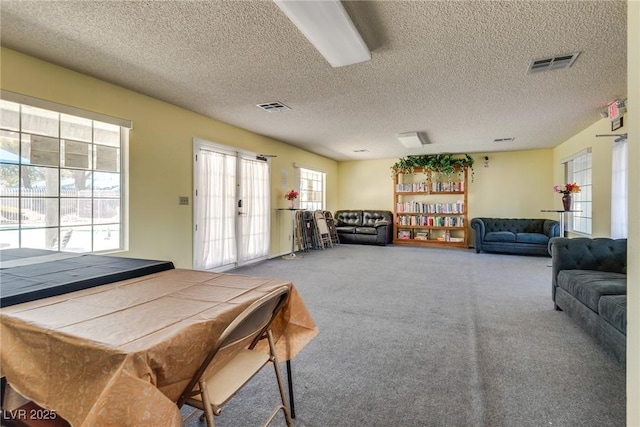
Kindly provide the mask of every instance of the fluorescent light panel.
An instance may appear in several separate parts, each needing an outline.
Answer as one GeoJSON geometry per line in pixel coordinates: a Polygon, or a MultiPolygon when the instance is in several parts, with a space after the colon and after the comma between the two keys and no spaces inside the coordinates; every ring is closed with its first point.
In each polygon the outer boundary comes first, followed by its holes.
{"type": "Polygon", "coordinates": [[[351,20],[340,1],[336,0],[274,0],[278,6],[333,67],[340,67],[370,60],[371,56],[370,52],[351,20]]]}
{"type": "Polygon", "coordinates": [[[425,143],[420,133],[416,132],[409,132],[407,133],[402,133],[397,135],[398,140],[407,148],[421,148],[425,143]]]}

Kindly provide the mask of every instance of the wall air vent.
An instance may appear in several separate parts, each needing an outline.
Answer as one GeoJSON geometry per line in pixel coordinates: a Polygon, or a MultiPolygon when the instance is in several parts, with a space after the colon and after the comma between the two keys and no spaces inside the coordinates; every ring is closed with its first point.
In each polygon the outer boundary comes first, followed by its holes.
{"type": "Polygon", "coordinates": [[[527,74],[536,72],[549,70],[569,68],[575,61],[579,54],[579,52],[576,53],[563,55],[548,58],[532,60],[528,67],[527,74]]]}
{"type": "Polygon", "coordinates": [[[282,103],[278,101],[273,101],[275,102],[270,102],[266,103],[258,104],[256,106],[268,112],[281,112],[289,110],[291,110],[291,108],[282,103]]]}
{"type": "Polygon", "coordinates": [[[493,140],[493,142],[498,143],[506,142],[510,142],[515,140],[515,137],[508,137],[506,138],[497,138],[493,140]]]}

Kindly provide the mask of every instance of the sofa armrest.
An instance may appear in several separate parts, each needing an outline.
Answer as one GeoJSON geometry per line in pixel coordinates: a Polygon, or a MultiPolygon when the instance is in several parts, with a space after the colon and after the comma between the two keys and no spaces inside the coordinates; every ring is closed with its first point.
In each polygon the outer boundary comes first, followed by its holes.
{"type": "Polygon", "coordinates": [[[589,270],[613,272],[626,274],[627,266],[627,239],[593,238],[570,238],[557,237],[550,239],[549,246],[552,257],[552,296],[555,302],[555,289],[557,285],[557,276],[561,270],[589,270]]]}
{"type": "Polygon", "coordinates": [[[471,226],[475,232],[475,245],[476,253],[480,253],[482,249],[482,244],[486,231],[486,227],[483,218],[473,218],[471,222],[471,226]]]}
{"type": "Polygon", "coordinates": [[[389,223],[385,224],[375,224],[377,234],[376,241],[376,245],[384,246],[392,242],[392,238],[393,228],[392,224],[389,223]]]}
{"type": "Polygon", "coordinates": [[[560,233],[559,222],[560,221],[554,220],[545,220],[543,224],[543,230],[544,234],[548,236],[549,238],[558,237],[560,233]]]}

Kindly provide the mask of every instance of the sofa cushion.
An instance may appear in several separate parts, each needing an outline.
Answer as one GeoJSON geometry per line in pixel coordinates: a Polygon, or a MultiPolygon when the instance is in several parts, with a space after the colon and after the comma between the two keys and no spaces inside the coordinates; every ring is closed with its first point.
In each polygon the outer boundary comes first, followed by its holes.
{"type": "Polygon", "coordinates": [[[627,315],[626,317],[627,295],[608,295],[600,297],[598,314],[610,324],[621,332],[626,335],[627,315]]]}
{"type": "Polygon", "coordinates": [[[378,221],[386,221],[388,223],[392,222],[392,214],[388,211],[368,211],[366,210],[362,212],[362,222],[360,225],[367,227],[375,226],[378,221]]]}
{"type": "Polygon", "coordinates": [[[345,226],[350,225],[355,226],[359,226],[363,225],[362,222],[362,211],[356,210],[352,211],[345,210],[341,211],[337,211],[335,215],[336,226],[345,226]]]}
{"type": "Polygon", "coordinates": [[[512,243],[516,241],[516,236],[514,233],[507,231],[496,231],[494,232],[490,232],[486,233],[484,240],[488,242],[508,242],[512,243]]]}
{"type": "Polygon", "coordinates": [[[525,243],[540,244],[547,245],[549,241],[549,237],[543,234],[535,233],[517,233],[516,236],[515,241],[521,243],[525,243]]]}
{"type": "Polygon", "coordinates": [[[618,273],[607,272],[588,270],[561,270],[557,277],[557,286],[563,289],[578,300],[595,312],[598,312],[598,306],[601,295],[621,295],[626,294],[626,275],[618,273]]]}
{"type": "Polygon", "coordinates": [[[544,219],[532,219],[510,218],[483,218],[486,226],[486,232],[508,231],[514,233],[543,233],[544,219]]]}
{"type": "Polygon", "coordinates": [[[376,227],[356,227],[355,232],[358,234],[377,235],[377,231],[376,227]]]}
{"type": "Polygon", "coordinates": [[[339,226],[341,227],[336,227],[336,229],[337,233],[342,234],[352,234],[356,233],[356,227],[352,226],[339,226]]]}

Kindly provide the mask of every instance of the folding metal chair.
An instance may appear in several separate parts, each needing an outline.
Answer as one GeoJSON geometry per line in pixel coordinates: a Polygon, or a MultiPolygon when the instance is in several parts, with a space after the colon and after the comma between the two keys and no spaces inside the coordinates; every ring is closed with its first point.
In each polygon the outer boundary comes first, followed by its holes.
{"type": "Polygon", "coordinates": [[[335,226],[335,222],[333,218],[332,213],[329,211],[324,211],[325,220],[331,237],[332,244],[340,244],[339,239],[336,227],[335,226]]]}
{"type": "MultiPolygon", "coordinates": [[[[268,425],[279,411],[283,411],[287,426],[292,427],[290,412],[287,404],[272,333],[270,327],[271,323],[282,307],[289,294],[289,286],[282,286],[253,303],[238,316],[223,332],[178,400],[177,404],[179,408],[185,404],[204,411],[204,416],[209,427],[215,426],[213,416],[220,414],[224,405],[267,364],[273,364],[280,394],[281,403],[276,407],[263,425],[268,425]],[[248,345],[211,375],[206,375],[207,368],[216,354],[223,350],[246,341],[248,345]],[[257,342],[265,338],[269,341],[269,354],[261,351],[253,351],[257,342]]],[[[187,422],[198,411],[194,411],[183,421],[187,422]]]]}
{"type": "Polygon", "coordinates": [[[325,218],[323,211],[318,210],[314,212],[314,218],[319,238],[318,240],[321,247],[324,250],[326,246],[333,247],[332,241],[328,227],[325,218]]]}

